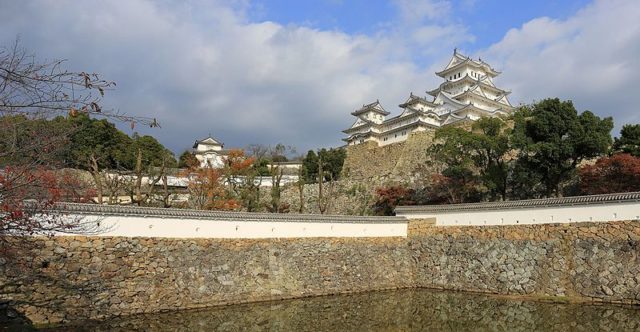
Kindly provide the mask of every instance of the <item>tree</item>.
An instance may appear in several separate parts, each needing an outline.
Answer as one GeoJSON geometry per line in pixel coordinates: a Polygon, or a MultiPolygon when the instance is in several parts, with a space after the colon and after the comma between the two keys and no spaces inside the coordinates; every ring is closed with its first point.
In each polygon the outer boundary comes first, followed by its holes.
{"type": "Polygon", "coordinates": [[[440,174],[432,178],[433,187],[447,193],[451,203],[461,203],[475,200],[478,185],[480,180],[475,167],[474,152],[480,148],[480,143],[477,138],[472,132],[460,127],[447,126],[437,130],[435,136],[437,143],[433,145],[428,151],[435,163],[440,166],[441,170],[440,174]]]}
{"type": "Polygon", "coordinates": [[[19,44],[17,39],[11,48],[0,47],[0,111],[5,115],[23,115],[42,116],[49,118],[59,115],[66,115],[75,116],[79,114],[87,114],[94,117],[102,117],[130,123],[134,126],[138,124],[144,124],[153,127],[159,126],[155,119],[144,117],[134,117],[111,110],[104,110],[99,104],[106,91],[115,87],[115,82],[102,80],[97,73],[77,72],[66,71],[63,67],[65,60],[55,60],[48,62],[37,62],[34,56],[27,53],[19,44]]]}
{"type": "Polygon", "coordinates": [[[488,191],[490,200],[498,199],[507,200],[508,179],[510,170],[509,163],[509,154],[511,150],[509,135],[509,128],[504,119],[496,117],[486,117],[478,120],[472,125],[473,134],[478,142],[473,157],[475,165],[479,169],[481,180],[488,191]]]}
{"type": "Polygon", "coordinates": [[[346,150],[340,148],[336,149],[332,148],[328,150],[323,148],[318,151],[318,158],[323,161],[324,177],[325,181],[334,181],[339,180],[342,169],[346,155],[346,150]]]}
{"type": "MultiPolygon", "coordinates": [[[[143,205],[148,204],[154,196],[154,191],[161,180],[166,182],[167,168],[176,167],[176,162],[172,152],[167,149],[154,138],[148,135],[140,136],[134,132],[131,148],[131,152],[135,154],[135,164],[133,176],[134,176],[128,188],[131,204],[143,205]],[[143,191],[143,181],[146,176],[148,182],[144,184],[146,190],[143,191]]],[[[169,205],[166,197],[162,199],[164,206],[169,205]]]]}
{"type": "Polygon", "coordinates": [[[372,208],[374,215],[385,216],[391,216],[395,214],[394,209],[399,205],[411,205],[412,203],[410,200],[411,190],[402,186],[394,185],[395,186],[382,187],[376,189],[376,200],[372,208]]]}
{"type": "Polygon", "coordinates": [[[640,124],[625,124],[620,133],[620,138],[615,138],[613,146],[613,151],[616,152],[628,153],[636,157],[640,157],[640,124]]]}
{"type": "Polygon", "coordinates": [[[317,183],[318,174],[318,157],[313,150],[309,150],[303,161],[302,170],[303,168],[303,174],[306,183],[317,183]]]}
{"type": "Polygon", "coordinates": [[[103,198],[105,190],[105,175],[103,170],[108,169],[133,169],[135,166],[135,158],[131,150],[132,142],[131,138],[116,128],[114,124],[104,119],[94,119],[85,114],[80,114],[70,119],[70,124],[74,129],[70,136],[70,143],[67,149],[68,161],[71,165],[89,171],[93,178],[96,188],[97,200],[99,204],[103,204],[103,198]]]}
{"type": "Polygon", "coordinates": [[[287,153],[295,153],[295,148],[278,143],[273,149],[269,149],[269,151],[271,162],[269,166],[269,172],[271,177],[270,202],[266,209],[273,213],[289,213],[290,205],[281,201],[282,189],[281,183],[284,175],[284,168],[276,163],[279,162],[288,161],[287,153]]]}
{"type": "MultiPolygon", "coordinates": [[[[27,54],[17,42],[10,48],[0,48],[0,117],[3,117],[0,129],[0,159],[2,163],[0,182],[0,238],[5,239],[4,235],[10,234],[14,238],[33,234],[48,235],[58,232],[84,232],[88,231],[80,221],[57,214],[50,209],[60,197],[41,189],[52,185],[42,170],[52,169],[64,146],[69,145],[68,133],[62,127],[50,126],[47,121],[58,115],[67,115],[73,118],[83,114],[92,117],[103,117],[129,122],[134,126],[138,123],[158,126],[154,119],[132,117],[103,109],[99,103],[106,90],[114,87],[115,83],[100,79],[98,75],[84,72],[70,72],[63,68],[63,61],[37,62],[34,57],[27,54]],[[24,131],[28,132],[29,136],[15,135],[24,131]],[[24,200],[30,200],[27,205],[24,200]]],[[[0,241],[0,251],[7,249],[5,241],[0,241]]]]}
{"type": "Polygon", "coordinates": [[[508,155],[511,150],[509,139],[509,129],[504,119],[496,117],[485,117],[474,122],[470,131],[460,127],[444,127],[437,130],[435,138],[438,142],[430,148],[429,153],[443,168],[441,176],[432,178],[435,182],[434,187],[449,193],[449,200],[456,203],[473,200],[477,200],[479,192],[478,185],[482,184],[490,200],[500,199],[507,200],[507,185],[509,173],[509,164],[508,155]]]}
{"type": "Polygon", "coordinates": [[[298,213],[302,214],[305,210],[305,199],[304,190],[306,182],[304,167],[300,167],[298,170],[298,179],[295,183],[295,185],[298,191],[299,205],[298,209],[298,213]]]}
{"type": "Polygon", "coordinates": [[[579,169],[580,186],[583,194],[591,195],[596,194],[601,194],[627,192],[640,191],[640,157],[636,157],[626,153],[616,154],[610,157],[606,157],[600,158],[594,165],[585,165],[579,169]]]}
{"type": "Polygon", "coordinates": [[[179,157],[178,163],[178,167],[181,168],[188,168],[197,167],[199,164],[199,162],[193,153],[190,151],[185,150],[179,157]]]}
{"type": "Polygon", "coordinates": [[[199,168],[192,170],[189,175],[188,189],[191,208],[209,210],[237,210],[240,206],[238,201],[230,197],[223,183],[223,175],[219,169],[208,166],[199,168]]]}
{"type": "Polygon", "coordinates": [[[224,159],[224,166],[221,170],[223,176],[223,180],[227,185],[227,189],[229,197],[241,202],[250,212],[257,209],[259,205],[259,185],[256,184],[256,178],[257,174],[254,167],[255,158],[245,156],[244,151],[239,149],[229,150],[228,154],[224,159]]]}
{"type": "Polygon", "coordinates": [[[559,197],[562,193],[562,183],[570,178],[578,165],[584,159],[593,158],[606,153],[612,141],[610,132],[613,127],[613,121],[610,117],[601,119],[589,111],[578,114],[571,101],[564,101],[554,98],[541,101],[530,106],[523,107],[520,114],[516,116],[515,126],[512,137],[514,146],[518,151],[517,170],[531,174],[519,177],[531,178],[542,181],[542,195],[548,197],[554,195],[559,197]]]}

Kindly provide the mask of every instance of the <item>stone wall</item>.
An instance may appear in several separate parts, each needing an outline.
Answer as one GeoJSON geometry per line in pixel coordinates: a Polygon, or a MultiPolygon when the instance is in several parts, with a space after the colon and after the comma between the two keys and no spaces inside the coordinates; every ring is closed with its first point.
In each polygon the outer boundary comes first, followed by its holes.
{"type": "Polygon", "coordinates": [[[37,247],[30,253],[24,253],[12,261],[3,261],[0,267],[0,287],[2,298],[15,301],[18,309],[36,323],[48,323],[140,313],[203,307],[225,304],[279,299],[383,289],[412,287],[412,267],[404,238],[253,240],[188,240],[157,238],[118,238],[56,237],[36,240],[37,247]]]}
{"type": "Polygon", "coordinates": [[[640,304],[640,221],[625,222],[475,227],[435,227],[421,228],[418,234],[411,234],[413,227],[409,226],[412,258],[416,263],[415,282],[416,287],[438,288],[502,294],[541,296],[560,296],[585,300],[640,304]]]}
{"type": "MultiPolygon", "coordinates": [[[[433,173],[433,167],[428,164],[427,150],[433,143],[434,131],[411,133],[406,141],[378,147],[373,141],[347,147],[347,153],[340,180],[334,183],[334,188],[331,194],[331,203],[326,214],[351,215],[366,215],[371,214],[370,208],[375,201],[375,190],[382,186],[390,184],[413,184],[421,180],[428,179],[428,174],[433,173]]],[[[319,214],[318,201],[318,184],[305,184],[304,189],[304,213],[310,213],[319,214]]],[[[288,185],[283,189],[282,201],[290,205],[290,212],[295,213],[299,212],[300,203],[299,188],[293,185],[288,185]]],[[[263,203],[267,203],[269,196],[268,189],[264,189],[262,196],[263,203]]],[[[327,192],[328,183],[325,187],[325,192],[327,192]]]]}
{"type": "Polygon", "coordinates": [[[35,240],[40,246],[31,252],[0,261],[0,292],[30,318],[39,323],[99,318],[115,315],[205,307],[224,304],[396,288],[423,287],[526,296],[537,298],[560,297],[588,301],[640,304],[640,222],[625,222],[477,227],[436,227],[428,220],[410,221],[408,238],[293,239],[283,240],[188,240],[153,238],[108,238],[62,237],[35,240]]]}
{"type": "Polygon", "coordinates": [[[372,142],[347,147],[347,155],[343,168],[342,178],[357,181],[371,181],[377,184],[392,183],[411,183],[418,175],[432,172],[427,164],[428,158],[427,150],[433,143],[434,131],[412,132],[406,141],[383,146],[378,146],[372,142]]]}

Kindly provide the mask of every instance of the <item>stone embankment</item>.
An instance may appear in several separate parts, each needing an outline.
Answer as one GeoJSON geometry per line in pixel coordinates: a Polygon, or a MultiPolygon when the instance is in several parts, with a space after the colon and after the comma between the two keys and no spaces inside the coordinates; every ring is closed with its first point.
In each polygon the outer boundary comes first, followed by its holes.
{"type": "Polygon", "coordinates": [[[20,310],[33,321],[39,323],[105,318],[109,316],[205,307],[227,304],[384,289],[412,287],[412,268],[404,238],[388,238],[334,239],[330,238],[242,240],[199,239],[193,240],[158,238],[56,237],[52,239],[39,239],[30,253],[0,266],[0,283],[3,297],[16,301],[20,310]]]}
{"type": "Polygon", "coordinates": [[[415,232],[408,242],[415,266],[415,287],[422,287],[541,297],[564,297],[587,301],[640,304],[640,221],[623,222],[479,227],[427,227],[415,232]]]}
{"type": "Polygon", "coordinates": [[[626,222],[477,227],[434,227],[431,220],[410,221],[408,238],[309,238],[248,240],[97,237],[62,237],[36,239],[31,251],[0,262],[0,288],[3,299],[11,299],[16,307],[36,323],[59,322],[150,312],[206,307],[215,305],[397,288],[425,287],[524,296],[537,298],[558,297],[586,301],[640,304],[640,222],[626,222]]]}

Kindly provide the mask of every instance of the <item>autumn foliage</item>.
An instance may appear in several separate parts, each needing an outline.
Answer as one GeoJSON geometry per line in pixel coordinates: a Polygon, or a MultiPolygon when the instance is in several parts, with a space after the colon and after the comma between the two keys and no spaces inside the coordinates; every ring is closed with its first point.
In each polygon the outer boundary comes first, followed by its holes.
{"type": "Polygon", "coordinates": [[[376,188],[376,201],[373,206],[373,211],[375,215],[394,215],[395,207],[399,205],[412,205],[411,198],[412,194],[412,190],[398,185],[393,186],[376,188]]]}
{"type": "Polygon", "coordinates": [[[191,196],[192,203],[195,208],[210,210],[237,210],[240,206],[239,202],[230,198],[224,185],[223,178],[221,170],[210,167],[192,169],[189,179],[188,189],[191,196]]]}
{"type": "Polygon", "coordinates": [[[186,172],[189,178],[188,189],[192,207],[200,209],[215,210],[239,210],[242,206],[239,193],[239,188],[251,169],[256,158],[246,157],[242,150],[230,150],[224,160],[224,166],[221,168],[214,168],[210,165],[203,167],[199,167],[199,165],[194,165],[186,172]]]}
{"type": "Polygon", "coordinates": [[[639,191],[640,191],[640,158],[624,153],[601,158],[594,164],[581,167],[579,171],[581,189],[584,194],[600,194],[639,191]]]}

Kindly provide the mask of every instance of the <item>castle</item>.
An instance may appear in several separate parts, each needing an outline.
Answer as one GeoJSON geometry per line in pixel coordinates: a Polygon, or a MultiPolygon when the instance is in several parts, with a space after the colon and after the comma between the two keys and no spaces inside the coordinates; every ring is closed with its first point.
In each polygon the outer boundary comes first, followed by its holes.
{"type": "Polygon", "coordinates": [[[208,137],[200,140],[196,140],[193,146],[194,152],[193,150],[194,155],[200,164],[200,167],[208,167],[219,168],[223,167],[224,163],[224,159],[228,154],[229,151],[223,149],[224,145],[221,141],[214,138],[209,135],[208,137]]]}
{"type": "Polygon", "coordinates": [[[342,139],[349,145],[354,145],[372,141],[381,146],[404,141],[408,138],[410,133],[430,130],[434,130],[440,127],[465,121],[474,121],[483,116],[509,115],[514,109],[507,97],[510,92],[499,88],[494,85],[493,81],[500,73],[480,59],[475,60],[461,54],[456,49],[446,68],[436,74],[445,80],[438,88],[426,92],[431,98],[417,96],[412,93],[406,101],[398,106],[404,110],[397,116],[386,118],[390,113],[386,111],[378,101],[365,105],[351,113],[357,119],[351,127],[343,131],[349,137],[342,139]]]}

